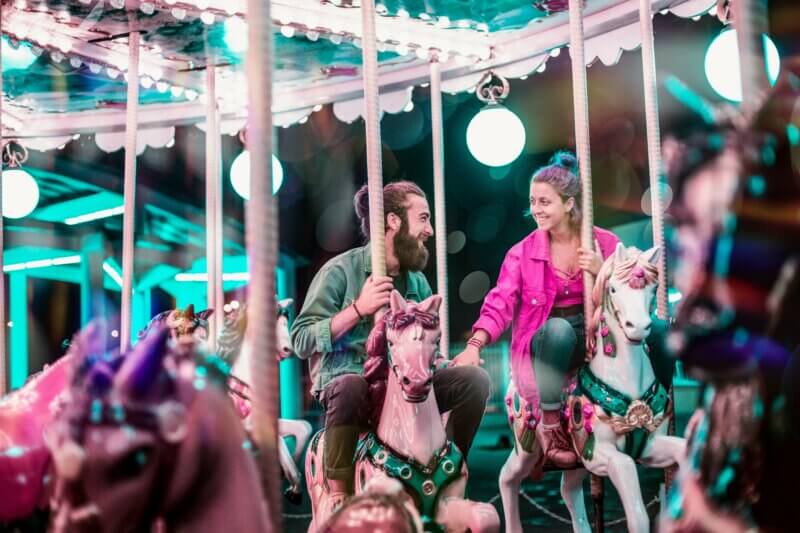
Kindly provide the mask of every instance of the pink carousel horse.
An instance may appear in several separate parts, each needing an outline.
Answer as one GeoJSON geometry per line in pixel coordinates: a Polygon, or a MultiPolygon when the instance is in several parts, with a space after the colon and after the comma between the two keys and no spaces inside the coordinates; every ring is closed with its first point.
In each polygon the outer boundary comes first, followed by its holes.
{"type": "Polygon", "coordinates": [[[50,529],[55,532],[87,531],[120,533],[151,530],[158,522],[165,531],[198,532],[229,531],[259,533],[268,529],[267,514],[254,461],[244,445],[247,441],[241,424],[226,393],[225,376],[215,365],[198,363],[192,380],[170,371],[169,360],[186,360],[198,356],[193,343],[167,343],[169,332],[164,328],[152,332],[124,357],[110,357],[97,350],[92,330],[80,333],[72,345],[73,371],[69,393],[70,401],[53,422],[46,439],[52,455],[56,473],[50,529]]]}
{"type": "MultiPolygon", "coordinates": [[[[440,334],[438,313],[441,297],[434,295],[420,303],[406,302],[397,291],[393,291],[390,300],[390,311],[376,324],[366,344],[370,359],[383,354],[390,370],[385,388],[385,398],[376,431],[363,435],[358,446],[355,475],[355,491],[357,495],[363,492],[368,481],[384,478],[393,478],[404,484],[403,501],[418,508],[424,524],[437,524],[449,532],[490,532],[499,530],[499,518],[493,505],[464,500],[467,477],[467,469],[461,452],[447,439],[434,394],[431,394],[433,372],[440,334]]],[[[322,458],[324,431],[315,435],[306,457],[306,482],[312,501],[313,518],[309,531],[324,531],[320,509],[330,508],[328,487],[323,475],[322,458]]]]}
{"type": "MultiPolygon", "coordinates": [[[[218,339],[218,349],[220,356],[232,366],[228,383],[232,398],[240,415],[243,419],[246,429],[250,430],[251,392],[249,385],[252,381],[251,372],[252,351],[246,339],[247,321],[246,307],[236,304],[226,313],[224,327],[218,339]]],[[[290,482],[285,494],[288,500],[296,504],[300,502],[302,497],[301,486],[301,476],[296,463],[299,459],[312,433],[312,426],[304,420],[279,419],[279,458],[284,476],[290,482]],[[284,439],[291,436],[295,438],[295,451],[291,453],[284,439]]],[[[288,358],[293,352],[289,332],[288,317],[289,309],[293,302],[290,298],[278,301],[278,314],[276,325],[277,359],[282,360],[288,358]]]]}
{"type": "Polygon", "coordinates": [[[7,522],[25,517],[46,505],[50,490],[49,473],[51,464],[50,455],[43,438],[43,431],[53,415],[62,406],[70,367],[70,357],[64,357],[34,376],[22,387],[4,396],[0,402],[0,522],[7,522]]]}
{"type": "MultiPolygon", "coordinates": [[[[643,252],[619,244],[614,254],[605,261],[598,275],[593,294],[596,310],[587,337],[594,338],[593,349],[597,354],[575,375],[565,409],[567,430],[571,437],[573,446],[585,469],[565,470],[562,478],[561,493],[571,515],[574,531],[589,533],[590,529],[584,502],[582,482],[588,471],[599,476],[609,477],[619,493],[626,515],[628,530],[633,533],[649,532],[649,519],[642,498],[635,462],[652,467],[664,468],[680,463],[685,453],[685,440],[667,435],[668,421],[672,414],[668,393],[656,379],[644,342],[651,328],[650,310],[657,283],[656,263],[659,251],[656,247],[643,252]]],[[[517,444],[500,473],[500,486],[507,531],[514,533],[522,531],[518,503],[520,482],[540,459],[541,451],[537,446],[531,453],[523,451],[518,439],[527,426],[535,429],[534,406],[519,398],[519,409],[515,408],[516,391],[512,382],[505,397],[517,444]]]]}

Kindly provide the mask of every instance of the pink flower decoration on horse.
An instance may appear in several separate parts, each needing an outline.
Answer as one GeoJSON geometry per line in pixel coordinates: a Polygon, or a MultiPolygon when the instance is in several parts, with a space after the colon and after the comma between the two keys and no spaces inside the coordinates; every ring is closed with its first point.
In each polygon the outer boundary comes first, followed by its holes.
{"type": "Polygon", "coordinates": [[[646,274],[644,270],[641,266],[636,266],[631,273],[631,277],[628,283],[631,288],[636,289],[643,289],[646,285],[646,274]]]}

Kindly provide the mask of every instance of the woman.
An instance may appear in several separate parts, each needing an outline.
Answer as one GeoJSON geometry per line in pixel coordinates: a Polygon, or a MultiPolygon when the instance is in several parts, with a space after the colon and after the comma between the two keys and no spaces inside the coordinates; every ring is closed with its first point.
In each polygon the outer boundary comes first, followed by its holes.
{"type": "MultiPolygon", "coordinates": [[[[577,172],[577,161],[570,152],[555,153],[549,164],[536,171],[530,182],[530,212],[539,228],[511,248],[504,260],[496,286],[486,296],[481,311],[465,350],[455,358],[454,363],[479,365],[481,347],[497,340],[512,323],[512,377],[520,396],[542,411],[536,414],[536,433],[546,459],[557,467],[566,467],[577,459],[560,427],[560,397],[566,373],[583,363],[585,353],[582,272],[597,275],[605,258],[613,252],[619,240],[613,233],[599,228],[594,229],[595,245],[599,252],[580,247],[581,203],[581,184],[577,172]]],[[[525,440],[529,449],[534,442],[531,437],[525,440]]]]}

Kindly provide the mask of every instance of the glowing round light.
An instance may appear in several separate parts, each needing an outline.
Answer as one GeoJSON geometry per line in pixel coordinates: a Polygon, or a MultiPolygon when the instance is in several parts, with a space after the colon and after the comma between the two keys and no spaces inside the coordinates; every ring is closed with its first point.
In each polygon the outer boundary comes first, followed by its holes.
{"type": "MultiPolygon", "coordinates": [[[[231,166],[230,173],[230,177],[231,183],[235,191],[245,200],[249,200],[250,196],[250,156],[249,151],[245,150],[235,158],[231,166]]],[[[283,181],[283,171],[282,166],[277,157],[273,153],[272,160],[273,195],[277,193],[281,186],[283,181]]]]}
{"type": "Polygon", "coordinates": [[[475,158],[485,165],[495,167],[508,165],[520,155],[525,145],[526,135],[524,126],[519,118],[512,112],[500,104],[491,104],[484,108],[471,120],[466,132],[467,144],[470,151],[475,158]]]}
{"type": "MultiPolygon", "coordinates": [[[[742,101],[740,66],[736,30],[730,29],[723,32],[713,40],[706,52],[704,66],[707,79],[712,88],[722,97],[734,102],[742,101]]],[[[774,43],[767,35],[763,34],[764,51],[768,78],[771,85],[775,84],[780,72],[780,56],[774,43]]]]}
{"type": "Polygon", "coordinates": [[[2,214],[7,218],[15,219],[24,217],[30,214],[37,206],[39,199],[39,188],[37,183],[33,177],[27,172],[23,170],[14,168],[16,169],[3,170],[2,175],[3,196],[2,209],[2,214]]]}
{"type": "Polygon", "coordinates": [[[36,61],[37,57],[32,51],[30,46],[22,43],[16,48],[11,45],[7,38],[2,37],[2,71],[18,69],[27,69],[32,63],[36,61]]]}
{"type": "Polygon", "coordinates": [[[240,17],[230,17],[225,19],[224,28],[224,42],[231,51],[235,53],[243,53],[247,50],[248,42],[248,26],[240,17]]]}

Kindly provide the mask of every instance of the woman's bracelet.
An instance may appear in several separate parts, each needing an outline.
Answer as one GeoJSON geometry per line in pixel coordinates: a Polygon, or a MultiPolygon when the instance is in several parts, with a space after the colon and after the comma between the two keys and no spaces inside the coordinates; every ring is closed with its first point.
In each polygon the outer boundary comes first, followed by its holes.
{"type": "Polygon", "coordinates": [[[352,306],[354,310],[359,318],[359,320],[363,320],[364,318],[360,311],[359,310],[356,305],[356,304],[355,300],[352,304],[352,306]]]}
{"type": "Polygon", "coordinates": [[[467,342],[467,344],[475,347],[479,350],[483,347],[484,343],[479,339],[478,338],[473,336],[467,342]]]}

